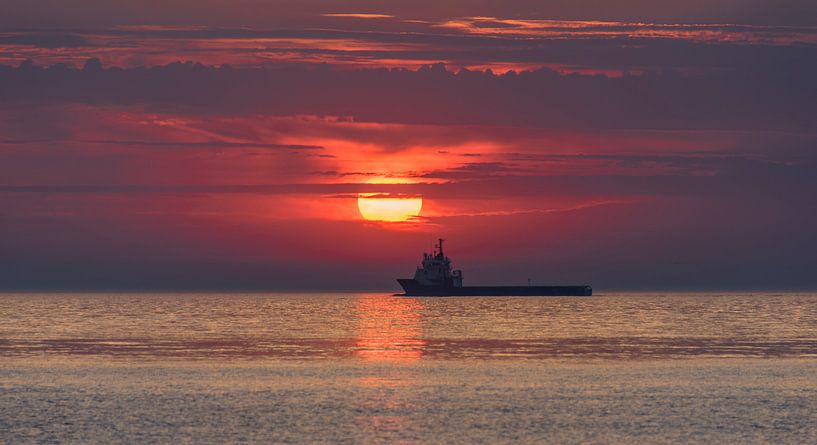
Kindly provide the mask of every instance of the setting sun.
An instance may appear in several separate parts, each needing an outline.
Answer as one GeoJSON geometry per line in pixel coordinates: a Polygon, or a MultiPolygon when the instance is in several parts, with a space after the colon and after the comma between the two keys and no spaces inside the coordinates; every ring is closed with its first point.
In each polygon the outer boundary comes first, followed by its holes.
{"type": "Polygon", "coordinates": [[[407,221],[418,216],[421,210],[423,201],[421,197],[401,198],[397,198],[383,197],[382,194],[360,194],[358,197],[358,206],[360,213],[364,219],[369,220],[395,222],[407,221]]]}
{"type": "MultiPolygon", "coordinates": [[[[418,217],[422,208],[423,200],[421,196],[412,196],[394,195],[387,193],[360,193],[358,196],[358,208],[362,217],[367,220],[393,222],[404,222],[418,217]]],[[[408,182],[397,178],[373,178],[366,182],[369,184],[400,184],[408,182]]]]}

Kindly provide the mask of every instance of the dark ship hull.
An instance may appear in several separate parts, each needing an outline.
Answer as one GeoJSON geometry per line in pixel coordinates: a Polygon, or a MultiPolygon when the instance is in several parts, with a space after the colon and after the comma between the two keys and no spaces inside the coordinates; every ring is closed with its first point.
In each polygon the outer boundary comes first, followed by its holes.
{"type": "Polygon", "coordinates": [[[592,290],[591,286],[465,286],[461,287],[447,286],[427,286],[419,284],[415,279],[396,279],[405,291],[404,296],[592,296],[592,290]]]}

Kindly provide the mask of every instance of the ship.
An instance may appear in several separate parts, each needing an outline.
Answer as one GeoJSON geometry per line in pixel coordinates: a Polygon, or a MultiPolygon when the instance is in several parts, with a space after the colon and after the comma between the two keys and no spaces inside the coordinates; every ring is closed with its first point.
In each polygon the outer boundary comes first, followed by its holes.
{"type": "Polygon", "coordinates": [[[404,294],[396,294],[402,296],[592,296],[592,287],[587,285],[551,286],[463,286],[463,275],[461,270],[452,270],[452,264],[450,258],[445,255],[443,249],[443,239],[439,239],[437,244],[431,253],[424,253],[421,266],[417,267],[414,278],[397,278],[398,282],[405,292],[404,294]]]}

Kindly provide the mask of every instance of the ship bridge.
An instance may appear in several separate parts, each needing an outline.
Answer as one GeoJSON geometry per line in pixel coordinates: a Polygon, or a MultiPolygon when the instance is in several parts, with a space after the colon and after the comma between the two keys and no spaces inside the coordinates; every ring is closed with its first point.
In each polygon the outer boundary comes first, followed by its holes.
{"type": "Polygon", "coordinates": [[[421,267],[417,268],[414,278],[420,285],[427,286],[462,287],[462,272],[459,270],[452,270],[451,261],[444,253],[443,248],[443,239],[439,238],[434,250],[430,253],[424,253],[421,267]]]}

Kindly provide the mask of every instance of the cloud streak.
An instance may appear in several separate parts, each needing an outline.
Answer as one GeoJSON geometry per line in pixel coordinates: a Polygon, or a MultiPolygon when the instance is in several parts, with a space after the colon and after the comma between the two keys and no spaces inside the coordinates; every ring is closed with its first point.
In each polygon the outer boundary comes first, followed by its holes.
{"type": "MultiPolygon", "coordinates": [[[[503,19],[488,17],[465,17],[442,22],[423,24],[388,19],[390,28],[328,27],[305,29],[273,29],[188,26],[121,26],[109,29],[45,31],[31,30],[0,33],[0,62],[16,64],[27,58],[42,64],[64,63],[79,66],[88,58],[95,57],[110,65],[125,67],[162,65],[179,60],[190,60],[202,63],[254,67],[288,64],[331,64],[355,67],[391,67],[416,68],[422,65],[441,62],[457,68],[480,69],[490,68],[500,72],[547,67],[565,72],[605,72],[610,74],[672,68],[700,69],[723,68],[735,63],[761,63],[773,53],[779,58],[788,52],[793,57],[814,52],[817,45],[817,27],[770,26],[725,24],[667,24],[503,19]]],[[[347,20],[351,17],[370,17],[356,22],[382,22],[385,16],[345,15],[334,19],[347,20]]]]}
{"type": "Polygon", "coordinates": [[[534,20],[510,19],[477,16],[459,18],[433,25],[469,34],[521,38],[535,38],[551,40],[588,38],[609,39],[668,39],[698,42],[783,45],[800,44],[817,45],[817,27],[805,26],[770,26],[727,24],[673,24],[594,21],[534,20]]]}
{"type": "Polygon", "coordinates": [[[817,119],[817,87],[812,80],[817,74],[817,58],[800,60],[796,67],[772,66],[765,70],[723,70],[703,75],[665,72],[618,78],[582,75],[563,75],[546,69],[522,73],[498,74],[466,71],[452,72],[439,65],[410,70],[337,70],[325,68],[259,69],[238,69],[178,63],[147,69],[72,69],[59,66],[43,68],[25,64],[17,68],[0,66],[0,99],[8,103],[46,104],[91,103],[184,107],[199,113],[255,113],[345,116],[362,121],[406,123],[515,125],[570,128],[595,127],[600,128],[813,130],[817,119]]]}
{"type": "Polygon", "coordinates": [[[321,16],[327,17],[344,18],[367,19],[390,19],[395,17],[392,15],[385,14],[367,13],[326,13],[321,16]]]}

